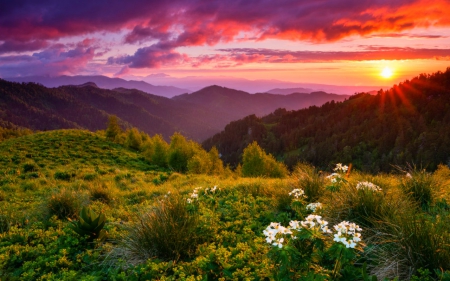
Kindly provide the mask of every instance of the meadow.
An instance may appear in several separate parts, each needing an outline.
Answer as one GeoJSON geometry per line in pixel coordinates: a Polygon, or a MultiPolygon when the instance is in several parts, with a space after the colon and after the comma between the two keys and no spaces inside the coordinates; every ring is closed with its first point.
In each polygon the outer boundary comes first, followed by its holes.
{"type": "MultiPolygon", "coordinates": [[[[367,174],[351,168],[349,163],[338,163],[325,172],[300,162],[290,173],[276,165],[273,157],[263,155],[264,161],[251,161],[244,153],[242,166],[234,170],[224,167],[206,171],[201,160],[208,156],[206,151],[191,156],[185,169],[174,169],[170,166],[156,165],[145,146],[135,147],[125,137],[112,141],[104,131],[95,133],[79,130],[57,130],[27,135],[0,141],[0,280],[388,280],[450,280],[450,168],[441,164],[433,173],[414,166],[395,167],[390,174],[367,174]]],[[[261,153],[256,145],[252,145],[253,154],[261,153]]]]}

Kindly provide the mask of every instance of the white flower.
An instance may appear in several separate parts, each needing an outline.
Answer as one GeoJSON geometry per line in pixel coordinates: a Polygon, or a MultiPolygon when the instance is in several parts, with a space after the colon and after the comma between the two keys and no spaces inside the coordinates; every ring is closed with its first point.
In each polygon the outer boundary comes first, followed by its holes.
{"type": "Polygon", "coordinates": [[[412,177],[412,176],[409,172],[408,174],[407,172],[406,177],[411,179],[412,177]]]}
{"type": "Polygon", "coordinates": [[[304,190],[302,189],[296,189],[292,190],[289,194],[290,196],[294,196],[297,199],[301,197],[307,197],[304,194],[304,190]]]}
{"type": "Polygon", "coordinates": [[[188,204],[191,204],[192,203],[192,199],[188,198],[187,201],[188,204]]]}
{"type": "Polygon", "coordinates": [[[295,230],[300,229],[300,225],[298,221],[297,220],[293,220],[289,222],[290,227],[295,230]]]}
{"type": "Polygon", "coordinates": [[[321,203],[317,202],[318,203],[311,203],[306,206],[307,211],[308,210],[312,210],[310,211],[314,212],[318,209],[322,209],[322,207],[323,207],[321,203]]]}
{"type": "Polygon", "coordinates": [[[361,242],[361,235],[360,231],[362,231],[362,230],[359,226],[354,223],[351,223],[347,221],[344,221],[333,227],[337,231],[335,232],[333,241],[344,244],[347,248],[355,248],[358,242],[361,242]]]}
{"type": "Polygon", "coordinates": [[[279,246],[277,247],[282,248],[282,243],[284,242],[284,238],[281,238],[277,240],[276,239],[275,243],[271,244],[274,246],[279,246]]]}
{"type": "Polygon", "coordinates": [[[348,166],[346,165],[342,165],[342,163],[338,163],[334,169],[334,171],[342,171],[343,173],[347,172],[348,168],[348,166]]]}
{"type": "Polygon", "coordinates": [[[375,192],[380,192],[383,190],[380,187],[370,182],[364,181],[366,182],[358,182],[356,189],[361,190],[369,190],[375,192]]]}

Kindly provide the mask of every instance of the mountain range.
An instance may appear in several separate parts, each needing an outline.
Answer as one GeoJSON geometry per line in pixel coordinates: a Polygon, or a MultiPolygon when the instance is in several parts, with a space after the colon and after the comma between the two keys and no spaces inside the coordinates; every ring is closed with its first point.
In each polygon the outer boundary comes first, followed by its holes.
{"type": "Polygon", "coordinates": [[[176,96],[171,99],[147,93],[136,89],[116,88],[112,90],[99,88],[96,83],[90,82],[80,85],[62,86],[55,88],[48,88],[38,83],[18,83],[0,80],[0,125],[8,127],[15,126],[29,128],[35,130],[47,130],[67,128],[85,128],[93,131],[105,129],[109,114],[118,116],[120,124],[124,127],[135,127],[151,135],[162,134],[167,140],[175,132],[179,132],[196,141],[202,141],[220,131],[230,122],[244,117],[251,114],[262,116],[268,114],[278,108],[286,108],[290,110],[303,108],[314,105],[320,105],[331,100],[342,101],[350,96],[330,94],[319,92],[308,94],[277,95],[264,93],[260,94],[250,94],[245,92],[218,86],[211,86],[190,94],[184,94],[176,96]]]}
{"type": "Polygon", "coordinates": [[[97,75],[99,76],[86,76],[79,75],[75,76],[57,76],[53,77],[47,76],[37,76],[17,77],[5,78],[5,80],[15,82],[31,82],[38,83],[50,88],[66,85],[78,85],[90,82],[94,83],[99,87],[105,89],[125,88],[132,89],[136,89],[148,93],[165,97],[171,97],[182,94],[191,92],[193,91],[172,86],[156,86],[143,81],[133,80],[128,81],[120,78],[112,78],[105,76],[97,75]]]}
{"type": "Polygon", "coordinates": [[[80,85],[91,81],[101,88],[108,89],[121,88],[136,89],[147,93],[166,97],[170,98],[181,94],[195,92],[211,85],[218,85],[224,87],[235,89],[251,93],[268,93],[285,95],[295,93],[308,93],[320,91],[343,95],[351,95],[355,93],[364,92],[377,91],[381,89],[388,89],[384,86],[349,86],[290,82],[273,79],[266,79],[252,80],[241,78],[222,76],[209,77],[197,76],[184,77],[178,78],[161,73],[159,74],[154,74],[143,77],[130,75],[122,78],[112,78],[98,75],[94,76],[32,76],[4,78],[5,80],[15,82],[32,82],[41,84],[47,87],[57,87],[67,85],[80,85]],[[157,85],[172,85],[170,86],[155,86],[157,85]]]}

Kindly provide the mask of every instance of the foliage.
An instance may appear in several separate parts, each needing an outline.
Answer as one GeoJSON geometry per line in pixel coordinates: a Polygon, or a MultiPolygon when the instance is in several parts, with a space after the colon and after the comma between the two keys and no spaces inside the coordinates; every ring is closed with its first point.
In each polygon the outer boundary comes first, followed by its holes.
{"type": "Polygon", "coordinates": [[[81,236],[89,236],[88,241],[92,242],[95,238],[100,241],[105,241],[107,233],[103,228],[106,222],[106,216],[102,213],[98,214],[98,215],[94,213],[94,211],[87,207],[83,207],[80,213],[77,221],[71,221],[72,224],[70,226],[75,232],[81,236]]]}
{"type": "Polygon", "coordinates": [[[142,137],[139,131],[135,128],[131,128],[126,132],[126,136],[125,145],[126,146],[130,148],[135,150],[139,150],[141,149],[142,141],[142,137]]]}
{"type": "MultiPolygon", "coordinates": [[[[449,169],[442,165],[435,173],[425,175],[432,177],[432,198],[427,208],[421,208],[415,198],[404,190],[405,174],[370,174],[354,168],[351,174],[341,173],[345,180],[337,191],[326,190],[331,181],[326,174],[307,164],[299,164],[292,174],[280,179],[241,177],[230,171],[217,174],[208,169],[199,174],[171,172],[155,165],[145,158],[145,149],[139,152],[108,140],[102,132],[96,134],[77,130],[43,132],[0,142],[0,195],[4,198],[0,203],[0,280],[328,280],[447,280],[450,275],[450,240],[448,232],[450,208],[449,169]],[[108,239],[89,248],[90,234],[80,236],[72,229],[84,205],[89,207],[92,222],[102,214],[109,219],[102,229],[108,232],[108,239]],[[338,234],[336,227],[344,221],[354,222],[362,227],[359,235],[338,234]],[[269,244],[264,231],[275,223],[293,233],[280,234],[269,244]],[[70,181],[55,179],[55,172],[65,172],[71,174],[70,181]],[[24,172],[24,164],[33,164],[35,171],[24,172]],[[35,172],[39,177],[30,178],[35,172]]],[[[185,141],[193,155],[204,155],[193,142],[185,141]]],[[[140,134],[145,147],[151,146],[151,140],[140,134]]],[[[218,152],[213,151],[215,160],[221,159],[218,152]]]]}
{"type": "Polygon", "coordinates": [[[272,156],[265,153],[259,146],[256,142],[253,142],[244,150],[242,158],[242,175],[245,177],[253,177],[264,176],[276,178],[281,178],[287,176],[287,169],[282,163],[278,163],[272,156]]]}
{"type": "Polygon", "coordinates": [[[118,122],[118,120],[117,116],[113,115],[111,115],[108,120],[108,125],[106,131],[106,137],[111,140],[114,141],[116,137],[122,133],[122,130],[118,122]]]}
{"type": "Polygon", "coordinates": [[[77,192],[69,189],[64,188],[56,192],[49,197],[45,203],[46,211],[50,216],[54,215],[61,219],[76,218],[83,204],[85,204],[86,199],[77,192]]]}
{"type": "Polygon", "coordinates": [[[196,233],[199,223],[197,215],[189,212],[187,206],[186,200],[179,196],[170,194],[165,200],[161,201],[158,205],[146,212],[139,214],[137,220],[129,229],[129,233],[122,242],[122,247],[126,250],[127,259],[143,261],[156,257],[165,260],[177,260],[192,256],[198,243],[200,238],[196,233]]]}

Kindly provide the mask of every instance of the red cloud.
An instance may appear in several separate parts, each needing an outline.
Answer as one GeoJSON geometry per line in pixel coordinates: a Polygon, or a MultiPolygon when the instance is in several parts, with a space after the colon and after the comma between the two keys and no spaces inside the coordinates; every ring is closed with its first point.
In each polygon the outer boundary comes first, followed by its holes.
{"type": "Polygon", "coordinates": [[[95,1],[44,1],[23,0],[19,1],[2,3],[0,15],[0,37],[4,40],[16,40],[26,41],[56,39],[67,36],[80,35],[98,31],[118,31],[124,29],[130,30],[124,40],[129,43],[142,42],[153,39],[166,41],[170,38],[180,46],[212,44],[233,40],[243,32],[250,32],[258,39],[279,38],[292,40],[333,41],[351,35],[364,35],[376,33],[396,32],[417,27],[440,26],[450,26],[450,19],[446,13],[450,8],[450,2],[443,0],[427,1],[423,0],[373,1],[345,0],[311,1],[292,1],[288,0],[268,1],[177,0],[167,1],[150,1],[140,0],[121,2],[101,0],[95,1]]]}

